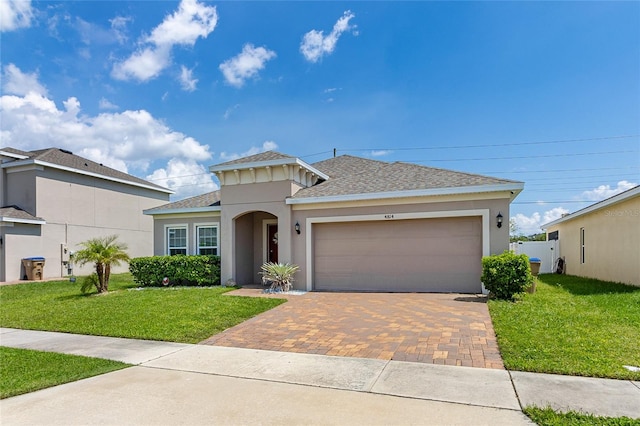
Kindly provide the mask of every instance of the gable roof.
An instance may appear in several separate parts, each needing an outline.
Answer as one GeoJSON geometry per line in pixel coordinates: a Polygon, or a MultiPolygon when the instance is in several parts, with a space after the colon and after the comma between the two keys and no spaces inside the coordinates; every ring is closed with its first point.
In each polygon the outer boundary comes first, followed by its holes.
{"type": "Polygon", "coordinates": [[[27,224],[45,224],[46,222],[44,219],[34,216],[15,205],[10,206],[2,207],[0,209],[0,222],[26,223],[27,224]]]}
{"type": "Polygon", "coordinates": [[[291,156],[274,151],[266,151],[261,153],[215,165],[209,167],[210,172],[216,173],[241,169],[245,170],[253,168],[278,166],[285,165],[297,165],[314,174],[323,180],[329,178],[325,174],[312,166],[296,157],[291,156]]]}
{"type": "Polygon", "coordinates": [[[223,163],[218,164],[217,166],[224,166],[240,164],[249,163],[261,162],[275,160],[287,159],[291,160],[295,160],[295,157],[285,154],[280,153],[275,151],[267,151],[261,153],[228,161],[223,163]]]}
{"type": "Polygon", "coordinates": [[[405,196],[432,195],[510,190],[517,194],[524,188],[522,182],[436,168],[401,162],[386,162],[344,155],[312,164],[315,168],[329,175],[329,179],[314,186],[299,190],[287,203],[294,204],[305,202],[321,202],[327,200],[387,198],[405,196]]]}
{"type": "Polygon", "coordinates": [[[220,211],[220,190],[215,190],[217,191],[210,192],[170,203],[142,211],[144,214],[153,215],[184,213],[203,212],[220,211]]]}
{"type": "Polygon", "coordinates": [[[613,196],[595,203],[582,209],[545,224],[541,225],[541,229],[546,229],[551,226],[567,221],[572,220],[584,215],[626,200],[629,199],[640,196],[640,185],[613,196]]]}
{"type": "Polygon", "coordinates": [[[67,150],[56,148],[52,148],[30,151],[22,151],[8,147],[0,149],[0,151],[28,157],[18,159],[4,163],[0,167],[6,168],[30,164],[38,164],[54,168],[122,183],[171,194],[173,191],[159,185],[154,184],[145,180],[92,161],[74,154],[67,150]]]}

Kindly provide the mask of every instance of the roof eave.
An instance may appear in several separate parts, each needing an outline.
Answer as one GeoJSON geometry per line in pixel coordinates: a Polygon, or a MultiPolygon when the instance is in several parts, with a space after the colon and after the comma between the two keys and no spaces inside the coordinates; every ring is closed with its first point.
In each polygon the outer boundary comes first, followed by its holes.
{"type": "Polygon", "coordinates": [[[297,158],[283,158],[271,160],[243,163],[215,165],[209,167],[210,172],[214,173],[218,172],[231,171],[241,169],[245,169],[265,167],[272,167],[286,165],[298,165],[317,175],[324,180],[328,180],[329,176],[303,161],[297,158]]]}
{"type": "Polygon", "coordinates": [[[151,209],[143,210],[143,214],[148,215],[156,216],[157,215],[180,214],[196,213],[207,212],[221,212],[221,206],[208,206],[206,207],[184,208],[166,209],[162,209],[155,211],[153,211],[157,209],[151,209]]]}
{"type": "Polygon", "coordinates": [[[4,217],[0,216],[0,222],[15,223],[30,224],[41,225],[45,225],[46,221],[42,219],[26,219],[20,218],[4,217]]]}
{"type": "Polygon", "coordinates": [[[108,176],[101,174],[86,171],[39,160],[29,159],[31,160],[19,160],[7,163],[2,163],[0,166],[4,168],[15,167],[33,164],[39,165],[65,171],[98,178],[111,181],[152,190],[169,194],[174,194],[175,191],[163,187],[144,184],[108,176]]]}
{"type": "Polygon", "coordinates": [[[475,193],[496,192],[510,191],[510,200],[513,200],[524,188],[524,183],[510,183],[506,184],[482,185],[473,186],[453,187],[414,190],[371,193],[352,194],[332,196],[311,197],[305,198],[287,198],[286,204],[307,204],[332,202],[355,201],[398,198],[417,197],[445,195],[455,195],[475,193]]]}
{"type": "Polygon", "coordinates": [[[595,203],[589,206],[560,218],[542,225],[541,224],[541,229],[545,230],[550,227],[566,221],[571,220],[600,209],[626,200],[635,196],[640,195],[640,186],[638,186],[629,190],[604,200],[595,203]]]}

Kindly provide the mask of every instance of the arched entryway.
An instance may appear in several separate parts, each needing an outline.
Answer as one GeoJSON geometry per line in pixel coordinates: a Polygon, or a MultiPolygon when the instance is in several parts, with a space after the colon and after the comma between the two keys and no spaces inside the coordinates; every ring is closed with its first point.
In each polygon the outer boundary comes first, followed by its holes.
{"type": "Polygon", "coordinates": [[[279,258],[279,247],[278,218],[273,214],[263,211],[252,211],[240,215],[234,219],[234,273],[236,283],[240,285],[255,284],[260,283],[261,279],[259,274],[261,265],[265,262],[270,261],[277,262],[279,258]]]}

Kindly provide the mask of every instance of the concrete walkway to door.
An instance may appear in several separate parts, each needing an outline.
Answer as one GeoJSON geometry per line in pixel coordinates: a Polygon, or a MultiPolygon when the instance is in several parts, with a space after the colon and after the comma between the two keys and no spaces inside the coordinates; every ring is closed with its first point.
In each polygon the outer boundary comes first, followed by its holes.
{"type": "MultiPolygon", "coordinates": [[[[504,368],[486,303],[486,297],[465,294],[381,293],[329,293],[313,292],[295,296],[287,296],[288,302],[212,337],[201,343],[209,345],[350,357],[366,358],[500,369],[504,368]]],[[[231,296],[265,296],[260,289],[242,289],[227,293],[231,296]]]]}

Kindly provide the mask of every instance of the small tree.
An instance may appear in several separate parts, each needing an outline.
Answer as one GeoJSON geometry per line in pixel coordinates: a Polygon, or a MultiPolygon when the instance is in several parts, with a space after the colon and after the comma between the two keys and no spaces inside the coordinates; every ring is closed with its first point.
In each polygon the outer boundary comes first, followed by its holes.
{"type": "MultiPolygon", "coordinates": [[[[99,294],[107,293],[111,269],[111,265],[119,265],[121,261],[128,262],[130,258],[126,251],[128,247],[125,243],[116,242],[118,235],[109,235],[111,236],[93,238],[79,244],[85,248],[75,253],[74,259],[80,266],[90,262],[95,263],[96,275],[96,279],[90,279],[86,282],[94,284],[99,294]]],[[[84,285],[83,291],[89,290],[84,285]]]]}

